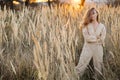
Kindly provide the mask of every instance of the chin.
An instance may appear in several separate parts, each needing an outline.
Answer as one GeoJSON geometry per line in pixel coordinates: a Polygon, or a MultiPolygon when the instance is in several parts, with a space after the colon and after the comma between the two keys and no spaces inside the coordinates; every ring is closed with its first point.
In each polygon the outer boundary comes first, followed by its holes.
{"type": "Polygon", "coordinates": [[[92,21],[95,21],[97,19],[92,19],[92,21]]]}

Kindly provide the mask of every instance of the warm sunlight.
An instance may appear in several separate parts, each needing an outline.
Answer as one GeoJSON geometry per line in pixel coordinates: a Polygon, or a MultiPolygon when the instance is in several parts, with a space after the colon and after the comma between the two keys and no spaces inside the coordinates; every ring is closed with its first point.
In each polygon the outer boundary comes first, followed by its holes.
{"type": "Polygon", "coordinates": [[[120,80],[120,0],[0,0],[0,80],[120,80]]]}
{"type": "Polygon", "coordinates": [[[80,4],[81,2],[81,0],[73,0],[75,4],[80,4]]]}
{"type": "MultiPolygon", "coordinates": [[[[18,5],[20,4],[20,2],[16,0],[13,0],[13,4],[18,5]]],[[[27,0],[22,0],[22,2],[25,2],[27,0]]]]}
{"type": "MultiPolygon", "coordinates": [[[[30,3],[36,3],[43,2],[47,2],[49,0],[30,0],[30,3]]],[[[51,1],[52,0],[50,0],[50,1],[51,1]]]]}
{"type": "Polygon", "coordinates": [[[84,0],[73,0],[73,2],[72,2],[75,9],[82,9],[84,5],[84,0]]]}
{"type": "Polygon", "coordinates": [[[13,1],[13,4],[19,5],[20,3],[16,1],[13,1]]]}

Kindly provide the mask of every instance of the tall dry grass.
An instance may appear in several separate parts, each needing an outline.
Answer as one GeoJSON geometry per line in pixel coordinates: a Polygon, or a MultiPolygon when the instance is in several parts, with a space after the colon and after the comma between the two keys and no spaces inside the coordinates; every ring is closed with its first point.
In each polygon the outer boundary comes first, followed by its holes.
{"type": "MultiPolygon", "coordinates": [[[[74,71],[75,64],[77,64],[82,47],[83,43],[83,40],[81,32],[79,29],[80,24],[82,20],[82,18],[86,10],[90,8],[89,6],[85,6],[82,10],[73,8],[69,6],[58,6],[60,7],[55,7],[50,10],[48,7],[43,7],[35,9],[24,8],[23,10],[15,12],[8,10],[0,11],[0,65],[0,79],[3,80],[57,80],[79,80],[79,77],[77,77],[74,71]]],[[[119,78],[120,72],[120,58],[119,54],[120,50],[120,42],[119,44],[120,38],[120,27],[119,29],[120,23],[119,24],[120,18],[120,7],[108,7],[104,5],[105,6],[96,6],[100,13],[100,21],[106,26],[107,30],[106,46],[106,50],[104,52],[106,56],[105,55],[104,64],[105,62],[104,69],[104,76],[105,80],[117,80],[119,78]],[[114,53],[114,56],[110,56],[113,55],[114,53]]],[[[89,75],[89,74],[85,74],[88,75],[88,76],[83,79],[84,80],[89,80],[89,75]]]]}

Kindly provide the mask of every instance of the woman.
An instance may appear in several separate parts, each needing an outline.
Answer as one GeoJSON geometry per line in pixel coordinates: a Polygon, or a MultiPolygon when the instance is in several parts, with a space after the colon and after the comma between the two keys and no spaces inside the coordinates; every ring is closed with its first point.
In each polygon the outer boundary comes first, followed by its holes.
{"type": "Polygon", "coordinates": [[[84,18],[83,24],[82,27],[82,31],[84,39],[84,44],[81,54],[78,65],[75,68],[77,73],[81,75],[82,76],[85,70],[91,59],[92,57],[93,59],[93,63],[95,71],[96,72],[97,72],[102,75],[102,71],[103,57],[103,52],[104,40],[106,36],[106,30],[105,26],[101,23],[100,23],[98,19],[99,15],[97,10],[94,8],[92,8],[88,10],[84,18]]]}

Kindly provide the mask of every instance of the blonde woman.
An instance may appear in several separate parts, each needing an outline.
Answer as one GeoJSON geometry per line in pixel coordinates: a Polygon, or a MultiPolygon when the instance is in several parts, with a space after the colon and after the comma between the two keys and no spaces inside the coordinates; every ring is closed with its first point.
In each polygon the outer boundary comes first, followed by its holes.
{"type": "Polygon", "coordinates": [[[93,59],[93,63],[95,71],[96,72],[97,72],[102,75],[102,71],[103,57],[103,52],[104,40],[106,36],[106,30],[105,26],[101,23],[100,24],[98,17],[99,19],[99,16],[98,11],[94,8],[90,8],[92,9],[89,9],[85,15],[82,27],[82,31],[84,39],[84,44],[80,57],[78,64],[75,68],[77,73],[81,75],[82,76],[89,63],[92,57],[93,59]]]}

